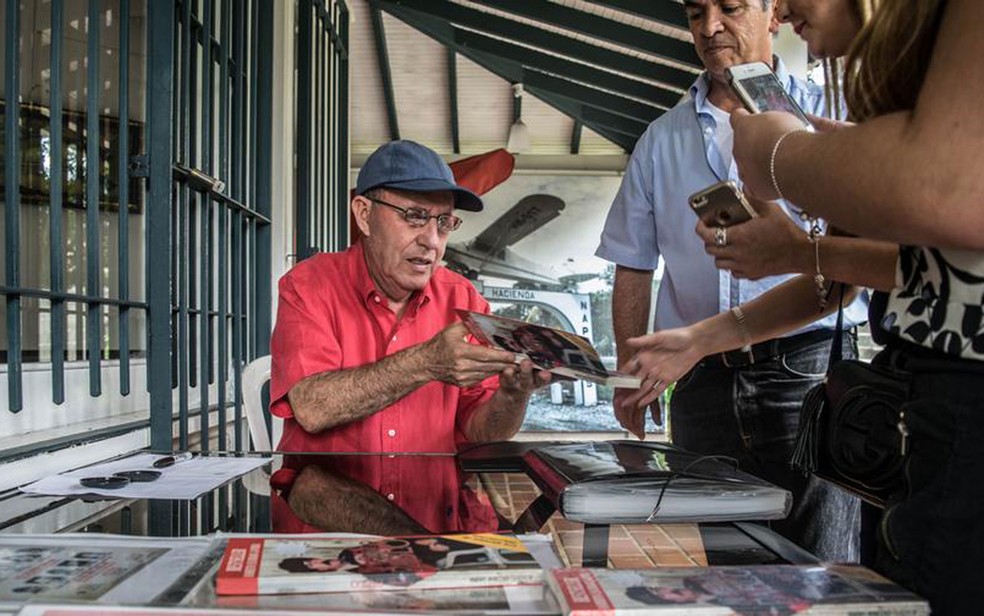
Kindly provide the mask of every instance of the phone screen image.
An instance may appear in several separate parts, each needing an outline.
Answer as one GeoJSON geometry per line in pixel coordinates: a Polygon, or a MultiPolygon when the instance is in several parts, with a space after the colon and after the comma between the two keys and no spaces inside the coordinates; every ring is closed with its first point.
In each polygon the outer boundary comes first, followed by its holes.
{"type": "Polygon", "coordinates": [[[744,78],[741,80],[741,84],[754,102],[759,112],[768,111],[783,111],[795,114],[803,120],[807,121],[799,107],[792,101],[774,76],[767,74],[744,78]]]}

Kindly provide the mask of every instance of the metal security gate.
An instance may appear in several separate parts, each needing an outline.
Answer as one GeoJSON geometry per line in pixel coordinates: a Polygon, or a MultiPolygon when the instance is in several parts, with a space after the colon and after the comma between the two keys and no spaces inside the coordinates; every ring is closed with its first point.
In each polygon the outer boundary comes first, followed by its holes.
{"type": "MultiPolygon", "coordinates": [[[[270,325],[270,122],[273,1],[267,0],[181,0],[174,3],[153,1],[148,4],[149,172],[148,260],[155,272],[147,277],[150,318],[149,374],[153,448],[170,449],[174,437],[178,448],[188,448],[192,433],[201,434],[200,448],[242,451],[248,446],[242,428],[241,371],[248,360],[268,353],[270,325]],[[227,441],[226,424],[231,419],[235,428],[231,442],[227,441]],[[169,270],[170,276],[158,275],[157,268],[169,270]],[[176,409],[177,431],[172,429],[176,409]]],[[[245,491],[239,486],[230,498],[224,493],[186,508],[151,510],[152,531],[163,534],[185,534],[218,528],[244,529],[248,523],[245,491]]]]}
{"type": "Polygon", "coordinates": [[[295,209],[296,251],[300,260],[318,251],[334,251],[346,248],[349,241],[348,210],[349,131],[348,118],[348,65],[349,9],[343,0],[297,0],[297,39],[297,173],[295,209]]]}

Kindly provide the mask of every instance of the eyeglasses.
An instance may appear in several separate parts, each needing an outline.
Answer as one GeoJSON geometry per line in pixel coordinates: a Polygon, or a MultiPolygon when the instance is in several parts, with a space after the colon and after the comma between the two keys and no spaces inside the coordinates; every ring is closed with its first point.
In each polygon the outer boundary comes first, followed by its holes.
{"type": "Polygon", "coordinates": [[[426,226],[430,219],[436,219],[438,230],[442,233],[449,233],[458,229],[462,223],[462,219],[451,214],[445,214],[433,215],[422,209],[413,207],[407,208],[401,207],[376,198],[370,198],[371,201],[384,205],[400,212],[405,221],[412,227],[419,228],[426,226]]]}

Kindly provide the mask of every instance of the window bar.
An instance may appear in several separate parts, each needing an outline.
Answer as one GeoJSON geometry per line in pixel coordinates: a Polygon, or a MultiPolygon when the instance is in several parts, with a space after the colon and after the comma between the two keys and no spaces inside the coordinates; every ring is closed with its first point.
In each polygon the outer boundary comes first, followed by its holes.
{"type": "MultiPolygon", "coordinates": [[[[252,200],[248,161],[254,146],[250,137],[249,124],[252,111],[251,102],[252,85],[249,79],[250,63],[250,45],[248,36],[251,32],[250,14],[250,3],[244,3],[240,25],[243,35],[240,39],[239,57],[240,61],[237,73],[245,106],[240,116],[241,123],[237,128],[244,136],[243,151],[237,157],[241,171],[241,201],[251,207],[252,200]]],[[[240,370],[245,364],[249,356],[248,315],[248,297],[249,263],[246,257],[249,242],[247,223],[249,218],[243,211],[237,215],[241,242],[238,258],[240,263],[240,302],[239,306],[240,322],[240,356],[237,364],[240,370]]],[[[238,384],[241,390],[241,380],[237,379],[238,384]]]]}
{"type": "MultiPolygon", "coordinates": [[[[62,133],[63,112],[61,71],[63,44],[64,0],[52,0],[51,11],[50,88],[50,183],[50,265],[51,289],[54,294],[64,292],[64,257],[62,237],[63,198],[62,133]]],[[[53,403],[62,404],[65,399],[65,373],[66,321],[64,300],[52,299],[51,304],[51,350],[53,403]]]]}
{"type": "MultiPolygon", "coordinates": [[[[230,213],[232,232],[231,244],[232,250],[232,303],[233,323],[232,330],[233,338],[232,349],[233,353],[234,401],[235,451],[241,451],[245,449],[244,436],[242,428],[242,364],[243,360],[242,337],[242,297],[241,290],[243,282],[242,239],[242,221],[243,217],[241,211],[234,211],[230,213]]],[[[238,490],[235,494],[233,510],[240,513],[244,511],[245,500],[238,490]]],[[[237,515],[237,525],[241,524],[240,516],[237,515]]],[[[234,156],[241,157],[242,152],[236,152],[234,156]]]]}
{"type": "MultiPolygon", "coordinates": [[[[190,75],[190,88],[187,94],[189,109],[188,157],[183,161],[190,169],[200,169],[202,138],[200,127],[200,114],[202,110],[202,99],[199,91],[202,75],[200,49],[201,43],[205,38],[203,27],[197,19],[199,0],[191,0],[192,14],[189,26],[191,34],[190,41],[190,62],[187,69],[190,75]]],[[[202,193],[197,189],[192,188],[187,191],[187,198],[183,212],[188,230],[186,249],[182,254],[187,261],[186,296],[185,309],[189,310],[199,306],[197,265],[200,246],[196,214],[202,202],[202,193]]],[[[197,385],[198,347],[198,319],[191,317],[185,312],[187,337],[181,342],[185,347],[188,365],[187,396],[197,385]]],[[[182,414],[183,421],[187,421],[186,415],[182,414]]]]}
{"type": "MultiPolygon", "coordinates": [[[[218,404],[218,422],[221,427],[218,437],[218,449],[227,450],[226,423],[228,364],[229,355],[228,340],[228,269],[227,261],[228,210],[224,206],[216,208],[218,245],[218,358],[217,390],[218,404]]],[[[229,77],[231,30],[232,23],[229,0],[222,0],[220,35],[220,67],[219,150],[219,167],[222,178],[230,178],[229,141],[230,92],[229,77]]],[[[231,190],[231,184],[226,190],[231,190]]]]}
{"type": "MultiPolygon", "coordinates": [[[[174,46],[176,6],[168,2],[147,2],[147,52],[147,143],[150,174],[147,186],[146,229],[146,254],[164,256],[173,250],[169,212],[173,211],[174,186],[172,164],[174,156],[176,120],[174,103],[177,50],[174,46]]],[[[148,388],[150,393],[151,445],[156,450],[170,449],[172,442],[173,409],[170,362],[171,349],[172,297],[169,289],[174,269],[169,269],[166,276],[159,271],[151,271],[151,260],[147,258],[147,298],[150,308],[148,312],[148,388]]],[[[165,501],[151,501],[149,508],[149,531],[155,535],[167,535],[172,527],[173,503],[165,501]]]]}
{"type": "Polygon", "coordinates": [[[310,226],[311,204],[310,178],[312,173],[311,156],[311,128],[313,120],[311,106],[311,19],[312,9],[311,0],[298,0],[298,14],[297,100],[297,172],[295,211],[295,223],[296,227],[295,246],[298,261],[307,258],[311,253],[311,231],[310,226]]]}
{"type": "MultiPolygon", "coordinates": [[[[6,285],[15,288],[20,286],[20,270],[19,266],[20,204],[19,178],[20,162],[19,120],[20,104],[19,86],[20,82],[19,59],[20,19],[19,1],[8,0],[6,4],[6,49],[5,88],[6,93],[5,116],[5,159],[7,163],[5,171],[5,235],[7,255],[6,264],[6,285]]],[[[19,295],[6,295],[6,303],[8,396],[9,411],[16,413],[22,409],[22,372],[20,310],[21,304],[19,295]]]]}
{"type": "Polygon", "coordinates": [[[325,127],[331,114],[327,108],[328,100],[325,96],[325,56],[328,51],[325,42],[323,17],[317,10],[313,19],[314,23],[313,34],[315,46],[314,53],[313,91],[315,116],[321,120],[314,123],[317,129],[313,145],[314,149],[312,157],[316,171],[311,176],[315,183],[312,216],[314,220],[315,240],[312,246],[312,252],[328,248],[324,242],[325,228],[325,178],[324,174],[325,158],[325,127]]]}
{"type": "Polygon", "coordinates": [[[339,40],[338,44],[339,62],[338,82],[339,82],[338,125],[336,136],[338,147],[337,161],[338,167],[338,206],[336,210],[338,218],[336,228],[337,236],[336,249],[340,250],[346,248],[349,242],[349,224],[347,203],[349,199],[349,89],[349,65],[347,51],[349,36],[349,12],[344,0],[337,0],[336,5],[339,15],[336,25],[339,40]]]}
{"type": "MultiPolygon", "coordinates": [[[[203,248],[199,255],[201,289],[199,302],[201,309],[199,316],[201,338],[199,349],[201,354],[199,384],[199,411],[201,440],[200,448],[204,451],[211,450],[210,399],[210,390],[212,367],[212,310],[214,242],[212,238],[213,200],[208,192],[201,195],[200,225],[203,248]]],[[[214,103],[214,77],[212,52],[213,12],[214,0],[204,0],[203,16],[202,79],[202,147],[203,168],[210,176],[217,177],[214,163],[213,117],[214,103]]],[[[203,500],[201,513],[204,528],[214,529],[216,510],[214,498],[209,496],[203,500]]]]}
{"type": "Polygon", "coordinates": [[[319,35],[325,40],[325,50],[324,75],[322,88],[323,92],[322,96],[325,102],[324,113],[325,120],[322,124],[323,145],[321,166],[326,185],[322,201],[323,232],[321,242],[322,250],[334,250],[334,215],[333,204],[336,184],[334,176],[335,145],[334,140],[334,119],[336,111],[336,104],[334,88],[335,71],[334,64],[334,40],[331,34],[333,28],[332,15],[322,10],[323,29],[319,35]]]}
{"type": "MultiPolygon", "coordinates": [[[[210,450],[209,397],[209,375],[211,364],[210,348],[211,332],[211,295],[212,291],[211,260],[212,250],[211,225],[212,201],[208,192],[201,194],[200,222],[202,250],[198,254],[201,289],[199,295],[199,306],[201,310],[198,318],[201,337],[199,342],[200,366],[199,384],[201,435],[201,450],[206,451],[210,450]]],[[[213,94],[212,49],[212,20],[213,0],[203,0],[202,51],[201,133],[202,165],[207,174],[214,177],[212,127],[213,94]]],[[[212,509],[206,505],[203,515],[210,520],[212,509]]]]}
{"type": "Polygon", "coordinates": [[[337,65],[336,61],[337,47],[335,41],[331,39],[330,34],[335,27],[334,21],[337,17],[333,6],[332,13],[325,17],[326,23],[330,16],[332,21],[327,23],[328,27],[325,33],[330,42],[328,61],[329,76],[328,81],[328,93],[331,110],[325,123],[326,137],[328,145],[328,152],[325,163],[325,173],[329,179],[330,188],[326,200],[325,210],[327,225],[325,245],[330,250],[338,250],[335,240],[337,235],[337,221],[336,208],[342,207],[342,203],[336,202],[338,179],[337,174],[337,168],[334,163],[339,155],[337,140],[338,98],[337,65]]]}
{"type": "MultiPolygon", "coordinates": [[[[169,280],[170,302],[169,310],[171,315],[170,324],[170,374],[171,390],[178,387],[178,378],[180,354],[179,350],[178,321],[179,287],[169,280]]],[[[172,244],[169,248],[170,270],[172,276],[176,276],[179,270],[179,261],[176,243],[179,233],[179,213],[182,194],[186,187],[175,181],[172,186],[171,199],[169,203],[170,227],[170,234],[169,238],[172,244]]],[[[175,144],[179,140],[180,130],[180,121],[173,124],[175,144]]]]}
{"type": "MultiPolygon", "coordinates": [[[[242,213],[236,210],[231,213],[232,309],[232,341],[234,388],[234,397],[235,447],[237,451],[243,450],[241,377],[243,356],[242,351],[242,307],[241,302],[242,270],[241,252],[242,236],[242,213]]],[[[243,134],[241,129],[243,125],[244,83],[243,76],[245,11],[240,3],[235,3],[233,41],[234,70],[233,79],[234,89],[232,134],[233,138],[232,161],[233,172],[232,179],[233,197],[241,201],[244,197],[242,165],[244,161],[243,134]]],[[[234,506],[234,511],[242,511],[238,498],[234,506]]]]}
{"type": "Polygon", "coordinates": [[[87,191],[86,205],[87,271],[87,294],[92,300],[87,303],[86,322],[89,371],[89,388],[91,397],[101,396],[101,363],[100,359],[101,315],[102,307],[97,300],[102,294],[100,269],[100,221],[99,217],[100,201],[99,95],[100,91],[99,71],[100,35],[100,0],[89,0],[88,14],[87,69],[86,187],[87,191]]]}
{"type": "MultiPolygon", "coordinates": [[[[189,244],[189,225],[192,191],[188,183],[181,183],[179,189],[179,200],[176,204],[177,214],[177,227],[175,239],[177,264],[177,282],[176,286],[177,300],[177,321],[176,354],[177,360],[179,449],[186,449],[188,445],[188,430],[189,346],[188,342],[189,328],[188,306],[189,277],[188,256],[191,250],[189,244]]],[[[179,158],[182,163],[193,167],[195,160],[195,150],[193,118],[195,114],[193,48],[197,45],[195,29],[192,24],[193,0],[183,0],[182,17],[183,27],[181,75],[182,90],[181,95],[181,130],[183,134],[179,158]]]]}
{"type": "MultiPolygon", "coordinates": [[[[257,64],[255,87],[258,93],[256,105],[257,121],[256,144],[254,158],[257,168],[256,191],[254,197],[255,208],[260,215],[270,216],[272,209],[271,187],[272,157],[271,146],[273,89],[272,84],[273,34],[273,5],[269,2],[260,2],[258,8],[257,28],[258,32],[256,56],[257,64]]],[[[254,321],[252,329],[256,334],[255,355],[260,356],[269,354],[270,349],[272,282],[270,268],[272,226],[255,218],[254,261],[259,273],[254,279],[254,321]]]]}
{"type": "MultiPolygon", "coordinates": [[[[257,70],[259,25],[257,20],[258,12],[258,1],[254,0],[250,4],[249,43],[249,73],[248,77],[250,106],[248,135],[250,142],[248,150],[249,190],[248,204],[251,210],[256,209],[256,197],[258,165],[257,154],[260,148],[257,139],[257,122],[258,116],[257,103],[259,92],[257,85],[257,70]]],[[[256,357],[257,328],[253,326],[256,306],[256,282],[259,269],[256,259],[256,231],[259,223],[255,216],[250,215],[244,220],[247,226],[248,248],[247,254],[249,258],[244,262],[250,270],[246,279],[247,296],[244,305],[248,316],[245,331],[247,340],[245,357],[251,359],[256,357]]]]}
{"type": "MultiPolygon", "coordinates": [[[[120,0],[119,64],[118,91],[119,91],[118,195],[119,204],[118,213],[119,237],[118,262],[119,298],[125,301],[129,299],[129,173],[128,165],[129,155],[129,28],[130,0],[120,0]]],[[[119,307],[119,346],[120,394],[126,397],[130,392],[130,378],[129,309],[125,304],[119,307]]],[[[54,18],[54,4],[51,14],[54,18]]],[[[52,67],[58,66],[52,62],[52,67]]]]}

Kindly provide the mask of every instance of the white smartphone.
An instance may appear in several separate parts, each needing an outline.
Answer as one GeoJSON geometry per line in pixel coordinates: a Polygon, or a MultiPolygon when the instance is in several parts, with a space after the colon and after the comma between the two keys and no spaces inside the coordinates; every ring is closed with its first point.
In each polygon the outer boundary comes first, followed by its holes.
{"type": "Polygon", "coordinates": [[[728,181],[723,181],[714,184],[690,196],[689,201],[692,208],[701,220],[709,227],[727,227],[745,222],[757,216],[756,212],[747,201],[734,182],[728,181]]]}
{"type": "Polygon", "coordinates": [[[783,111],[791,113],[798,117],[807,129],[812,130],[813,126],[807,116],[800,107],[785,90],[780,82],[769,66],[762,61],[732,66],[725,71],[733,89],[750,113],[759,113],[767,111],[783,111]]]}

